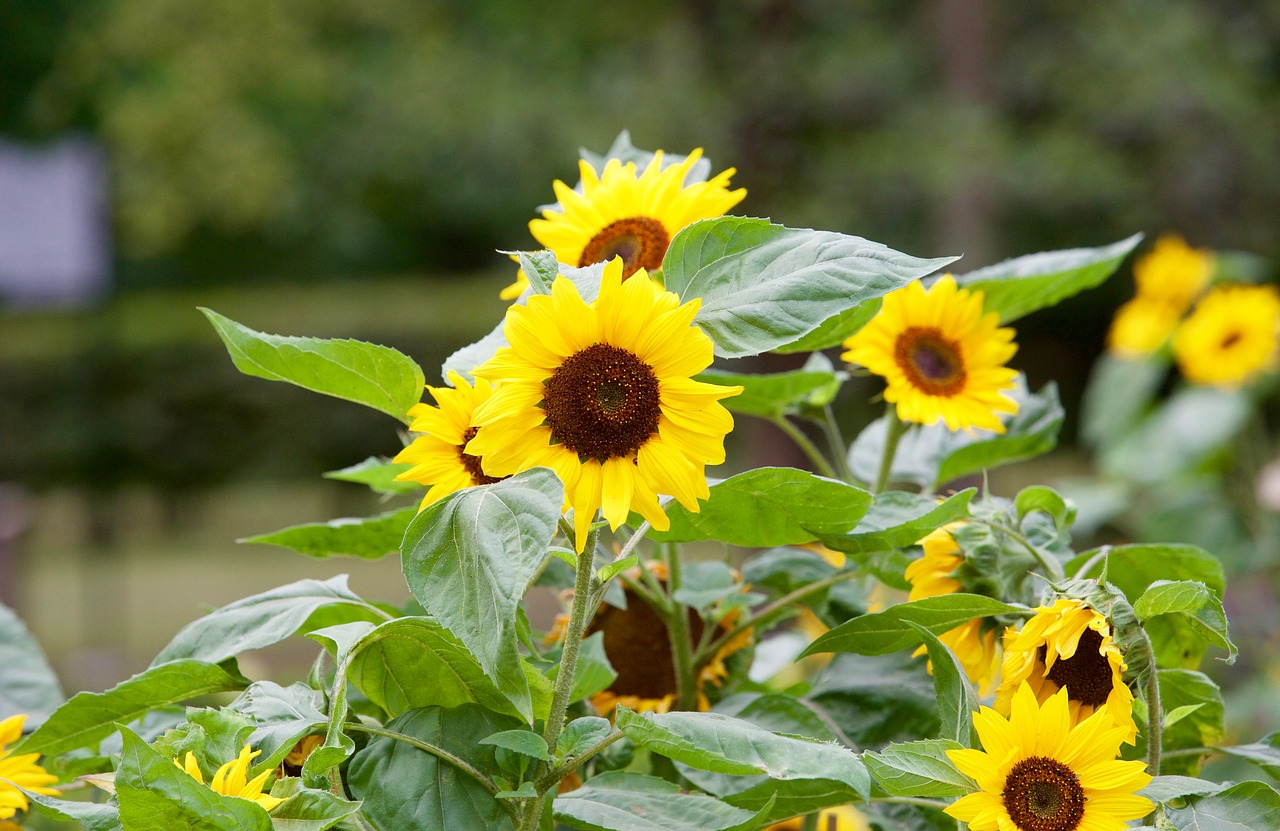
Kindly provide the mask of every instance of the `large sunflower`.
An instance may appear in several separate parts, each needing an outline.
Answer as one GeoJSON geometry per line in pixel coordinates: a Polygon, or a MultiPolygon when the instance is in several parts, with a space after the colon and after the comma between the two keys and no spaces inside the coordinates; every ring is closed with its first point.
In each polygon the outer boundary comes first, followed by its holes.
{"type": "Polygon", "coordinates": [[[740,393],[743,387],[723,387],[690,379],[713,362],[712,341],[692,323],[700,304],[697,298],[681,305],[673,292],[657,291],[645,272],[624,281],[622,261],[614,259],[605,267],[597,301],[585,303],[572,281],[557,276],[550,295],[536,295],[508,310],[504,330],[509,345],[473,373],[494,383],[494,394],[476,407],[471,423],[480,429],[465,450],[482,458],[486,475],[503,477],[538,465],[554,469],[565,485],[566,503],[574,509],[576,545],[580,551],[598,509],[615,531],[633,509],[660,530],[670,526],[656,495],[670,494],[689,511],[699,511],[698,499],[709,497],[704,466],[724,462],[723,438],[733,427],[733,417],[718,401],[740,393]]]}
{"type": "Polygon", "coordinates": [[[57,777],[46,772],[36,761],[39,754],[28,754],[12,755],[9,751],[9,745],[20,740],[26,715],[18,714],[0,721],[0,819],[12,818],[17,812],[28,808],[28,799],[18,786],[32,792],[44,795],[57,795],[58,791],[48,787],[57,781],[57,777]]]}
{"type": "Polygon", "coordinates": [[[1180,370],[1187,379],[1196,383],[1230,387],[1239,386],[1275,364],[1278,330],[1280,326],[1280,294],[1273,285],[1261,286],[1234,286],[1217,288],[1204,297],[1174,336],[1173,347],[1180,370]]]}
{"type": "Polygon", "coordinates": [[[1008,715],[1015,694],[1025,682],[1041,703],[1066,687],[1073,723],[1084,719],[1105,706],[1115,724],[1124,729],[1124,741],[1132,743],[1138,732],[1132,714],[1133,694],[1122,678],[1126,666],[1122,654],[1114,642],[1111,627],[1106,617],[1077,599],[1058,598],[1050,607],[1040,607],[1019,631],[1007,629],[1004,641],[1003,677],[993,707],[1002,714],[1008,715]]]}
{"type": "Polygon", "coordinates": [[[1038,704],[1036,694],[1024,682],[1013,696],[1009,719],[984,706],[973,720],[984,749],[947,750],[947,755],[960,771],[974,780],[980,790],[964,796],[944,810],[948,815],[968,823],[972,831],[1123,831],[1128,820],[1141,818],[1153,810],[1153,802],[1135,793],[1152,781],[1142,761],[1123,761],[1116,758],[1126,731],[1101,712],[1077,724],[1072,720],[1065,689],[1038,704]]]}
{"type": "MultiPolygon", "coordinates": [[[[686,177],[703,153],[699,147],[680,162],[664,166],[663,151],[658,151],[642,173],[637,174],[636,163],[610,159],[599,176],[586,160],[579,163],[582,185],[581,194],[558,179],[553,186],[561,210],[545,209],[543,218],[530,221],[529,229],[539,243],[552,251],[560,262],[581,267],[622,257],[624,264],[624,278],[641,269],[660,269],[669,243],[677,232],[696,221],[722,216],[745,197],[746,189],[728,190],[729,180],[736,170],[729,168],[707,181],[686,184],[686,177]]],[[[516,282],[502,291],[503,300],[518,297],[529,283],[521,271],[516,282]]]]}
{"type": "MultiPolygon", "coordinates": [[[[261,792],[262,788],[272,771],[268,770],[251,780],[247,776],[249,765],[252,759],[261,753],[261,749],[253,752],[247,743],[237,758],[220,766],[209,783],[210,789],[221,795],[241,798],[257,803],[269,811],[285,801],[261,792]]],[[[198,782],[204,784],[203,776],[194,755],[190,752],[186,754],[184,765],[174,758],[175,764],[198,782]]]]}
{"type": "Polygon", "coordinates": [[[942,276],[928,292],[916,281],[885,296],[881,310],[872,321],[845,342],[844,360],[861,365],[886,379],[885,400],[896,405],[898,417],[905,422],[931,424],[941,420],[952,431],[977,427],[1003,433],[1005,428],[997,413],[1016,413],[1018,404],[1001,393],[1014,387],[1015,371],[1003,365],[1017,352],[1012,328],[999,328],[997,313],[983,314],[983,293],[959,289],[951,275],[942,276]]]}
{"type": "Polygon", "coordinates": [[[435,407],[420,402],[408,411],[413,420],[409,430],[420,434],[394,458],[395,462],[413,464],[413,468],[396,476],[397,480],[416,482],[431,486],[421,504],[423,508],[452,492],[476,485],[492,484],[500,479],[484,474],[479,457],[465,453],[466,444],[476,435],[477,429],[470,424],[472,415],[478,405],[489,398],[493,391],[488,381],[477,377],[474,388],[458,373],[452,370],[447,374],[452,387],[426,387],[439,406],[435,407]]]}
{"type": "Polygon", "coordinates": [[[1150,252],[1135,262],[1134,275],[1138,296],[1145,299],[1162,302],[1175,308],[1179,313],[1185,310],[1207,285],[1215,268],[1215,259],[1212,251],[1205,249],[1193,249],[1177,234],[1165,234],[1158,239],[1150,252]]]}

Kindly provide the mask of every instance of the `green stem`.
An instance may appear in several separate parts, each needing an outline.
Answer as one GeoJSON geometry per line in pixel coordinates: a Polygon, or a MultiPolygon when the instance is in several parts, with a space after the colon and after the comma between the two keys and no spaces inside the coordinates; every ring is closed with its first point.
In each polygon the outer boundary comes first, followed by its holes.
{"type": "Polygon", "coordinates": [[[831,405],[827,403],[824,407],[824,415],[823,428],[840,474],[844,481],[852,483],[854,479],[852,472],[848,465],[848,449],[831,405]]]}
{"type": "Polygon", "coordinates": [[[1073,579],[1081,579],[1101,560],[1106,558],[1109,554],[1111,550],[1111,545],[1103,545],[1096,554],[1089,558],[1073,575],[1073,579]]]}
{"type": "Polygon", "coordinates": [[[868,802],[874,803],[897,804],[910,805],[929,808],[938,810],[942,810],[948,807],[950,803],[944,802],[937,800],[915,797],[897,796],[872,796],[868,802]]]}
{"type": "Polygon", "coordinates": [[[818,827],[819,815],[820,814],[814,813],[807,815],[803,818],[800,831],[819,831],[818,827]]]}
{"type": "Polygon", "coordinates": [[[622,731],[614,730],[609,735],[578,755],[570,758],[561,764],[549,770],[535,781],[535,789],[541,793],[555,786],[559,781],[611,745],[624,737],[622,731]]]}
{"type": "Polygon", "coordinates": [[[805,454],[816,468],[818,473],[829,478],[838,479],[839,475],[829,462],[805,433],[784,416],[777,416],[770,421],[786,434],[805,454]]]}
{"type": "MultiPolygon", "coordinates": [[[[1195,747],[1191,748],[1183,748],[1166,751],[1162,751],[1162,759],[1184,757],[1201,756],[1219,753],[1221,749],[1210,747],[1195,747]]],[[[60,789],[65,786],[59,786],[60,789]]]]}
{"type": "Polygon", "coordinates": [[[1163,717],[1159,686],[1158,669],[1152,643],[1148,634],[1143,628],[1143,641],[1148,665],[1146,682],[1144,686],[1144,696],[1148,710],[1147,761],[1148,774],[1158,776],[1160,771],[1162,744],[1163,717]]]}
{"type": "Polygon", "coordinates": [[[872,492],[879,493],[883,492],[890,481],[893,463],[900,440],[905,433],[908,425],[899,419],[895,405],[891,403],[886,405],[886,430],[880,465],[872,492]]]}
{"type": "Polygon", "coordinates": [[[677,709],[684,710],[696,709],[696,686],[690,629],[686,607],[674,598],[681,585],[681,563],[677,544],[672,543],[665,546],[667,556],[669,612],[666,622],[672,651],[677,690],[677,709]]]}
{"type": "Polygon", "coordinates": [[[402,733],[358,722],[352,722],[346,725],[347,730],[374,735],[405,743],[433,755],[469,775],[491,794],[498,794],[501,790],[490,778],[462,758],[443,748],[402,733]]]}
{"type": "Polygon", "coordinates": [[[551,708],[543,735],[548,747],[554,749],[564,724],[579,652],[588,617],[597,533],[594,527],[589,533],[582,551],[578,556],[574,596],[562,649],[561,663],[557,677],[551,708]]]}
{"type": "Polygon", "coordinates": [[[615,559],[615,561],[624,559],[629,556],[637,545],[644,539],[651,527],[647,520],[641,523],[623,546],[615,559]]]}

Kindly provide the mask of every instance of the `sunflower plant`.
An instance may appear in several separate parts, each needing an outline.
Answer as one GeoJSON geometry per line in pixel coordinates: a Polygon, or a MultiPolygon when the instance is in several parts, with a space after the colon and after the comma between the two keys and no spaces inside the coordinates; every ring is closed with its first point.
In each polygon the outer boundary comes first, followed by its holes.
{"type": "Polygon", "coordinates": [[[37,645],[11,612],[0,617],[10,647],[0,687],[0,721],[0,820],[46,815],[91,829],[481,829],[926,831],[965,824],[976,831],[1109,831],[1145,821],[1166,829],[1275,828],[1280,795],[1268,781],[1221,782],[1200,769],[1219,755],[1280,769],[1273,737],[1242,746],[1226,742],[1223,696],[1201,662],[1236,658],[1222,602],[1223,566],[1212,553],[1187,544],[1115,544],[1078,551],[1073,538],[1076,505],[1046,485],[995,494],[984,473],[1053,450],[1065,415],[1052,382],[1035,391],[1013,366],[1018,319],[1104,281],[1139,242],[1137,236],[1108,246],[1037,254],[962,273],[951,258],[919,258],[855,236],[724,214],[743,199],[697,150],[683,157],[637,150],[623,137],[606,156],[584,155],[578,188],[561,183],[529,230],[545,250],[515,252],[522,282],[491,334],[451,355],[435,379],[400,351],[357,341],[269,335],[204,309],[239,370],[382,411],[405,431],[403,451],[331,473],[397,503],[377,516],[317,522],[249,538],[314,557],[399,555],[409,600],[361,598],[342,577],[303,580],[215,609],[179,631],[145,671],[109,690],[64,697],[37,645]],[[306,678],[248,680],[237,657],[288,639],[310,641],[316,658],[306,678]],[[795,444],[801,467],[755,466],[732,432],[749,418],[769,423],[795,444]],[[885,415],[860,426],[847,413],[850,398],[871,392],[885,402],[885,415]],[[764,373],[749,359],[765,353],[797,355],[795,370],[764,373]],[[540,617],[528,599],[558,597],[563,613],[540,617]]]}

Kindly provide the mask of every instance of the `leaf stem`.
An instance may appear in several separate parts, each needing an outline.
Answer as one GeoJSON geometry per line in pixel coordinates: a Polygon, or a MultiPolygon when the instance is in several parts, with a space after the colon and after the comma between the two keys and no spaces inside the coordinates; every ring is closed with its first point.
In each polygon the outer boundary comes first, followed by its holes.
{"type": "Polygon", "coordinates": [[[608,747],[625,736],[621,731],[615,730],[603,739],[581,753],[571,757],[561,764],[549,770],[535,781],[535,789],[541,793],[554,786],[562,779],[608,747]]]}
{"type": "Polygon", "coordinates": [[[402,733],[358,722],[353,722],[346,725],[348,730],[374,735],[405,743],[433,755],[472,777],[490,794],[496,794],[501,791],[491,779],[464,759],[441,747],[402,733]]]}
{"type": "Polygon", "coordinates": [[[873,493],[882,493],[890,482],[893,463],[900,440],[909,426],[898,417],[895,404],[886,403],[886,430],[880,465],[873,488],[873,493]]]}
{"type": "Polygon", "coordinates": [[[917,797],[897,796],[872,796],[868,801],[871,803],[900,804],[942,810],[949,807],[949,803],[931,799],[917,797]]]}
{"type": "Polygon", "coordinates": [[[646,520],[641,523],[623,546],[615,558],[615,562],[630,556],[635,547],[644,539],[651,527],[650,523],[646,520]]]}
{"type": "Polygon", "coordinates": [[[841,476],[846,482],[853,483],[854,478],[848,464],[848,449],[831,404],[829,403],[824,406],[824,414],[823,427],[832,453],[841,476]]]}
{"type": "Polygon", "coordinates": [[[779,415],[769,420],[788,436],[810,460],[820,475],[835,479],[841,478],[835,469],[803,431],[783,415],[779,415]]]}
{"type": "Polygon", "coordinates": [[[677,709],[684,710],[695,709],[697,688],[695,676],[695,667],[687,609],[674,597],[680,588],[682,579],[679,547],[674,542],[665,545],[668,573],[669,616],[666,622],[672,651],[677,691],[677,709]]]}

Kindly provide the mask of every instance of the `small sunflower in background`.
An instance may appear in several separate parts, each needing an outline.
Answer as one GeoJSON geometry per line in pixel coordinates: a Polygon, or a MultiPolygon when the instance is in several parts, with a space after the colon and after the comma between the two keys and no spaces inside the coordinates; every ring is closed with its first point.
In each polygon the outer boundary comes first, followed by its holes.
{"type": "Polygon", "coordinates": [[[1173,349],[1181,374],[1193,383],[1227,387],[1236,387],[1248,382],[1263,372],[1274,367],[1276,362],[1277,336],[1280,331],[1280,294],[1274,286],[1235,285],[1216,288],[1203,297],[1174,336],[1173,349]]]}
{"type": "Polygon", "coordinates": [[[1138,731],[1132,715],[1133,694],[1122,678],[1127,667],[1106,616],[1076,599],[1058,598],[1051,607],[1038,607],[1020,631],[1006,630],[1004,641],[1003,679],[997,692],[993,708],[1003,715],[1008,715],[1015,695],[1025,686],[1042,702],[1066,688],[1072,722],[1079,722],[1106,707],[1116,725],[1124,729],[1124,742],[1133,743],[1138,731]]]}
{"type": "MultiPolygon", "coordinates": [[[[864,815],[851,805],[844,805],[821,810],[818,814],[817,831],[870,831],[871,827],[864,815]]],[[[767,826],[764,831],[802,831],[804,817],[796,817],[785,821],[767,826]]]]}
{"type": "Polygon", "coordinates": [[[1182,314],[1182,310],[1161,300],[1138,296],[1118,308],[1107,336],[1107,347],[1109,352],[1122,358],[1133,359],[1153,354],[1161,349],[1177,328],[1182,314]]]}
{"type": "Polygon", "coordinates": [[[19,811],[25,811],[29,806],[28,799],[19,787],[38,794],[56,796],[59,792],[49,786],[57,782],[58,777],[48,773],[37,761],[39,754],[11,754],[8,746],[21,739],[26,714],[18,714],[0,721],[0,819],[12,818],[19,811]]]}
{"type": "Polygon", "coordinates": [[[1151,251],[1136,261],[1134,267],[1134,277],[1138,296],[1148,300],[1162,302],[1180,313],[1186,310],[1208,285],[1216,267],[1216,258],[1210,249],[1193,249],[1177,234],[1164,234],[1155,243],[1151,251]]]}
{"type": "Polygon", "coordinates": [[[452,387],[426,387],[439,406],[420,403],[410,408],[408,413],[413,419],[409,430],[420,434],[394,458],[394,462],[413,464],[412,468],[398,475],[396,481],[411,481],[430,486],[419,508],[424,508],[448,494],[468,487],[495,483],[502,478],[485,475],[480,458],[466,452],[467,443],[476,435],[477,429],[469,424],[476,407],[489,398],[494,390],[486,380],[477,377],[474,387],[452,369],[447,375],[452,387]]]}
{"type": "MultiPolygon", "coordinates": [[[[261,753],[261,749],[253,752],[247,743],[237,758],[220,766],[208,784],[211,790],[221,795],[241,798],[258,804],[269,811],[285,801],[263,793],[261,789],[273,771],[268,770],[251,780],[247,779],[250,761],[261,753]]],[[[202,774],[194,755],[188,751],[185,758],[185,764],[175,759],[173,763],[201,784],[205,784],[202,774]]]]}
{"type": "Polygon", "coordinates": [[[1008,718],[985,706],[972,719],[984,749],[947,750],[947,755],[960,771],[974,780],[980,790],[967,794],[943,810],[949,815],[968,824],[971,831],[1124,831],[1127,821],[1144,817],[1155,808],[1150,800],[1135,793],[1152,781],[1144,762],[1117,759],[1126,732],[1104,711],[1078,723],[1072,719],[1065,689],[1040,702],[1030,687],[1023,682],[1012,696],[1008,718]]]}
{"type": "Polygon", "coordinates": [[[918,281],[885,295],[881,310],[867,325],[844,342],[843,360],[863,366],[886,380],[885,400],[896,405],[897,417],[904,422],[930,425],[942,420],[949,430],[980,428],[1002,433],[1006,430],[998,413],[1016,413],[1019,404],[1003,393],[1014,388],[1017,372],[1004,365],[1017,351],[1012,328],[999,328],[997,313],[983,313],[983,293],[959,289],[952,275],[944,275],[927,291],[918,281]]]}
{"type": "Polygon", "coordinates": [[[471,422],[479,431],[466,447],[468,453],[481,457],[486,476],[508,476],[539,465],[553,469],[564,483],[567,505],[574,509],[576,548],[581,552],[598,509],[615,531],[634,510],[660,531],[670,526],[657,494],[670,494],[689,511],[699,512],[698,500],[710,497],[704,467],[725,461],[724,436],[733,429],[733,417],[718,401],[739,394],[743,388],[712,385],[691,378],[712,364],[713,348],[710,338],[692,323],[701,303],[695,299],[681,305],[675,293],[657,290],[643,270],[624,281],[622,260],[614,259],[605,267],[597,301],[586,303],[571,280],[557,276],[550,295],[536,295],[508,309],[504,331],[509,344],[473,373],[493,384],[493,395],[476,406],[471,422]]]}
{"type": "MultiPolygon", "coordinates": [[[[745,197],[746,189],[729,190],[729,180],[736,171],[731,167],[706,181],[687,181],[703,153],[699,147],[681,161],[668,164],[662,151],[657,151],[641,173],[634,162],[609,159],[599,174],[586,160],[580,161],[581,193],[558,180],[552,185],[559,203],[543,211],[542,218],[530,221],[529,230],[539,243],[552,251],[561,263],[583,267],[622,258],[625,279],[641,269],[660,270],[669,243],[678,231],[695,222],[724,215],[745,197]]],[[[502,299],[518,298],[528,285],[527,277],[521,270],[516,281],[501,292],[502,299]]]]}

